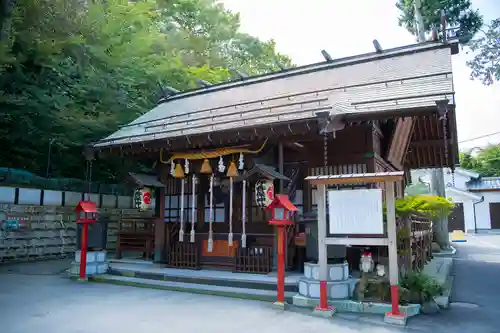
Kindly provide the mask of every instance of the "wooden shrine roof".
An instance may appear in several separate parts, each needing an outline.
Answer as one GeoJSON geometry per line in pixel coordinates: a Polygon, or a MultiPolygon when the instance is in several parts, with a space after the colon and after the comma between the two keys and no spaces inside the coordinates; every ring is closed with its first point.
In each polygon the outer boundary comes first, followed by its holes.
{"type": "Polygon", "coordinates": [[[376,183],[390,181],[399,181],[403,179],[404,175],[404,171],[398,171],[394,172],[382,172],[374,173],[352,174],[329,175],[311,176],[307,177],[304,179],[310,181],[312,185],[323,184],[328,185],[347,184],[372,183],[376,183]]]}
{"type": "Polygon", "coordinates": [[[166,187],[166,185],[159,181],[156,175],[142,174],[134,173],[129,171],[128,175],[128,179],[136,185],[143,187],[147,187],[160,188],[166,187]]]}
{"type": "Polygon", "coordinates": [[[206,134],[213,132],[234,130],[314,119],[319,111],[327,111],[331,114],[350,114],[368,117],[372,115],[390,112],[405,115],[404,111],[434,107],[436,100],[449,99],[454,105],[452,77],[451,54],[457,52],[456,43],[428,42],[333,60],[211,86],[173,95],[147,113],[105,138],[92,145],[96,148],[102,148],[206,134]]]}
{"type": "Polygon", "coordinates": [[[263,177],[273,180],[277,179],[279,180],[290,181],[290,179],[277,171],[274,167],[263,164],[258,164],[256,163],[249,171],[235,178],[235,182],[246,180],[250,180],[263,177]]]}

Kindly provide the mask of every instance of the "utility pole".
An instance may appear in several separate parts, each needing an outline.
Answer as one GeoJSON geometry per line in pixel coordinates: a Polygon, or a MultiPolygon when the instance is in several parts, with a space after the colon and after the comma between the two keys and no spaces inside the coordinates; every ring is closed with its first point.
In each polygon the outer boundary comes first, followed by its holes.
{"type": "MultiPolygon", "coordinates": [[[[443,168],[436,168],[431,170],[430,188],[432,194],[437,196],[446,197],[445,189],[443,168]]],[[[450,247],[448,231],[448,218],[446,217],[438,221],[433,221],[434,223],[433,231],[434,231],[437,239],[436,240],[440,247],[446,249],[450,247]]],[[[414,6],[416,29],[418,42],[421,43],[426,41],[425,36],[423,16],[421,10],[423,0],[414,0],[414,6]]],[[[445,132],[444,135],[448,135],[445,132]]]]}

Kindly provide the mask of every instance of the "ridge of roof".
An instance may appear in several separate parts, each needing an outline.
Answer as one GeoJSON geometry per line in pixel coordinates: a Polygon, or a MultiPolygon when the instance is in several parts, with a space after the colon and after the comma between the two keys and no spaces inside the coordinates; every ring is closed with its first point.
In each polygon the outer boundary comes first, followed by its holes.
{"type": "MultiPolygon", "coordinates": [[[[335,59],[331,61],[325,61],[294,67],[284,69],[279,71],[257,75],[245,78],[218,83],[207,87],[202,87],[186,90],[162,100],[161,103],[167,103],[172,100],[181,99],[193,96],[231,88],[263,82],[278,78],[282,78],[290,76],[306,74],[312,72],[365,62],[412,53],[427,51],[432,49],[453,48],[458,44],[458,39],[450,40],[446,43],[430,41],[402,46],[383,50],[381,53],[377,52],[373,52],[361,54],[335,59]]],[[[452,54],[458,53],[458,51],[453,51],[452,54]]]]}

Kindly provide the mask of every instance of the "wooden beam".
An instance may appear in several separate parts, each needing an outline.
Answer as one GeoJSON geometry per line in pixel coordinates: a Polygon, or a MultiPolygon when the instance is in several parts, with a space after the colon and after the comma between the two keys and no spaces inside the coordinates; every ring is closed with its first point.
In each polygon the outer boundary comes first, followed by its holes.
{"type": "Polygon", "coordinates": [[[393,166],[400,170],[402,170],[409,144],[413,131],[414,124],[415,122],[413,117],[407,117],[398,119],[395,130],[392,136],[391,141],[387,155],[386,160],[390,162],[393,166]]]}
{"type": "Polygon", "coordinates": [[[329,237],[324,240],[327,245],[344,245],[367,246],[387,246],[389,243],[387,238],[347,238],[349,237],[337,238],[329,237]]]}
{"type": "Polygon", "coordinates": [[[398,171],[396,172],[383,172],[377,173],[355,174],[330,175],[324,176],[312,176],[306,177],[306,180],[310,181],[311,184],[316,185],[323,184],[327,185],[348,184],[371,183],[375,183],[393,181],[401,181],[404,176],[404,171],[398,171]]]}

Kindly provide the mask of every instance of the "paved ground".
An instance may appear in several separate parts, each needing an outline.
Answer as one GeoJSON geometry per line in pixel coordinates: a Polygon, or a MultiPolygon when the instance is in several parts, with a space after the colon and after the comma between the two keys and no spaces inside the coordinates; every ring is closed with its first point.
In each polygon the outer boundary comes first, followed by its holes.
{"type": "MultiPolygon", "coordinates": [[[[301,312],[290,312],[280,313],[269,308],[267,303],[189,294],[92,283],[82,284],[61,278],[57,273],[68,265],[64,262],[7,266],[0,266],[0,324],[2,333],[85,333],[89,332],[152,333],[169,332],[196,333],[229,332],[248,333],[285,332],[289,333],[332,332],[350,333],[355,332],[385,333],[403,331],[398,328],[389,327],[382,324],[381,316],[359,316],[347,314],[338,315],[333,319],[315,318],[301,312]]],[[[456,306],[449,310],[433,316],[421,316],[410,321],[405,331],[416,332],[449,333],[464,332],[486,333],[500,332],[500,236],[479,236],[469,239],[468,243],[459,245],[459,257],[455,264],[455,284],[453,302],[471,302],[477,304],[478,308],[471,309],[456,306]]]]}
{"type": "Polygon", "coordinates": [[[35,267],[22,265],[12,266],[13,272],[8,272],[6,267],[1,268],[0,277],[0,332],[5,333],[67,333],[108,332],[131,333],[159,333],[172,332],[195,333],[230,332],[247,333],[283,332],[292,333],[329,332],[333,331],[346,333],[357,332],[383,333],[395,331],[390,328],[338,318],[334,322],[321,318],[315,318],[301,313],[291,312],[280,313],[270,308],[268,303],[230,299],[228,298],[153,290],[93,283],[82,284],[53,275],[31,275],[40,272],[47,274],[59,271],[65,266],[45,263],[40,263],[35,267]]]}
{"type": "Polygon", "coordinates": [[[452,296],[452,306],[449,311],[444,311],[437,315],[427,316],[422,315],[410,321],[409,327],[419,331],[451,333],[460,332],[491,333],[500,331],[500,235],[478,235],[467,237],[467,242],[453,244],[458,250],[458,256],[455,260],[453,272],[454,278],[454,284],[452,296]]]}

